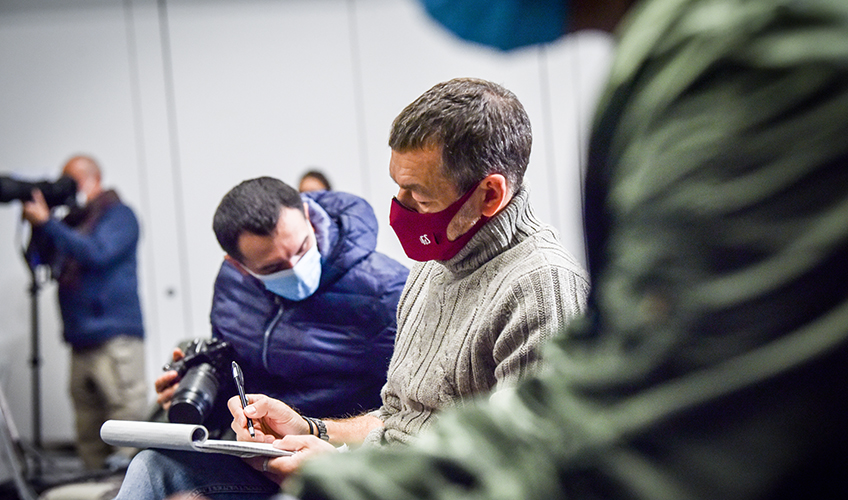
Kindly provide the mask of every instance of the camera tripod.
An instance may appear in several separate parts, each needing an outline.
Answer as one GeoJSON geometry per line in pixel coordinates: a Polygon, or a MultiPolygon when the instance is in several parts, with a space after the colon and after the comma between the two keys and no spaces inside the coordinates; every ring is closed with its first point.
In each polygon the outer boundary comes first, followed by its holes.
{"type": "Polygon", "coordinates": [[[35,456],[32,472],[38,476],[41,472],[40,450],[43,448],[42,439],[41,382],[40,318],[39,309],[39,294],[44,285],[49,279],[50,271],[48,266],[31,261],[21,238],[21,253],[29,271],[30,277],[30,283],[28,287],[28,292],[30,303],[30,353],[29,362],[31,373],[32,437],[32,445],[31,450],[35,456]]]}
{"type": "Polygon", "coordinates": [[[16,429],[3,392],[0,386],[0,451],[11,465],[14,480],[20,500],[36,500],[39,491],[61,484],[105,477],[113,472],[108,470],[79,472],[75,470],[62,470],[69,468],[56,463],[56,457],[51,458],[42,444],[41,365],[39,295],[44,286],[51,278],[51,268],[27,251],[27,246],[23,242],[23,222],[18,229],[17,237],[23,258],[29,271],[30,279],[28,290],[30,305],[30,349],[29,364],[31,369],[32,441],[28,443],[20,437],[16,429]]]}

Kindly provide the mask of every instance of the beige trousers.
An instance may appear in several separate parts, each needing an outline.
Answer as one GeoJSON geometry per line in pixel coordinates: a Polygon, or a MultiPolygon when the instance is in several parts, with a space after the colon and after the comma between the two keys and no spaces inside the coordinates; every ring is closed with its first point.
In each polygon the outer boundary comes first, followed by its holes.
{"type": "Polygon", "coordinates": [[[147,418],[148,406],[144,367],[144,341],[138,337],[121,335],[113,338],[95,348],[72,351],[70,389],[76,416],[76,442],[78,452],[87,468],[92,469],[103,468],[106,457],[117,451],[131,456],[135,449],[117,449],[102,442],[99,435],[100,426],[108,419],[141,420],[147,418]]]}

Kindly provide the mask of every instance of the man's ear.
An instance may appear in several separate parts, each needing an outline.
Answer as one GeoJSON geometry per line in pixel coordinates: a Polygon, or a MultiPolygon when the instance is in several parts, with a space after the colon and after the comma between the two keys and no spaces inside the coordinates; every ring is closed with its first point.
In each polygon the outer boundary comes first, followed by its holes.
{"type": "Polygon", "coordinates": [[[492,217],[505,207],[510,202],[511,198],[505,177],[501,174],[490,174],[480,182],[479,187],[483,189],[484,193],[484,198],[482,203],[481,212],[483,216],[492,217]]]}
{"type": "Polygon", "coordinates": [[[303,202],[304,214],[307,222],[311,223],[309,215],[309,207],[307,202],[303,202]]]}

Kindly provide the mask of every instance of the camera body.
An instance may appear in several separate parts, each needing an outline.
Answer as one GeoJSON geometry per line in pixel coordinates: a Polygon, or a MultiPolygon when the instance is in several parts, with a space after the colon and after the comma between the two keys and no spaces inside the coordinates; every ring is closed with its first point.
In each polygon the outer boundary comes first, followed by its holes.
{"type": "Polygon", "coordinates": [[[222,383],[226,382],[231,374],[231,364],[234,358],[234,351],[228,342],[218,339],[205,339],[199,338],[192,341],[185,350],[185,357],[165,366],[164,370],[176,370],[181,378],[168,411],[168,420],[173,423],[202,424],[209,415],[217,396],[218,390],[222,383]]]}
{"type": "Polygon", "coordinates": [[[53,207],[63,205],[71,206],[75,204],[75,199],[77,188],[76,182],[70,176],[63,176],[54,182],[46,181],[47,180],[31,182],[14,179],[5,175],[0,175],[0,203],[6,203],[14,200],[27,201],[32,200],[32,191],[36,189],[41,191],[49,207],[53,207]]]}

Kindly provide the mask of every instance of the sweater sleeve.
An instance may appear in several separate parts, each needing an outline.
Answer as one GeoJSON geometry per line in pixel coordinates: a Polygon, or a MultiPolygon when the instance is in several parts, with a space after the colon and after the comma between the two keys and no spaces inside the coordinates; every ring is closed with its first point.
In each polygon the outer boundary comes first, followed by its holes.
{"type": "Polygon", "coordinates": [[[541,347],[557,333],[559,329],[584,312],[586,298],[588,294],[588,282],[585,277],[566,268],[555,266],[544,266],[522,276],[513,283],[503,302],[494,304],[492,308],[502,319],[503,323],[496,328],[492,352],[495,363],[496,389],[512,386],[527,375],[536,371],[541,360],[541,347]]]}
{"type": "Polygon", "coordinates": [[[83,234],[71,228],[60,221],[53,219],[48,220],[40,229],[46,236],[52,240],[57,250],[72,257],[83,265],[90,268],[101,268],[108,267],[134,248],[138,240],[140,231],[138,221],[130,208],[124,205],[117,205],[106,212],[98,222],[92,234],[83,234]]]}

